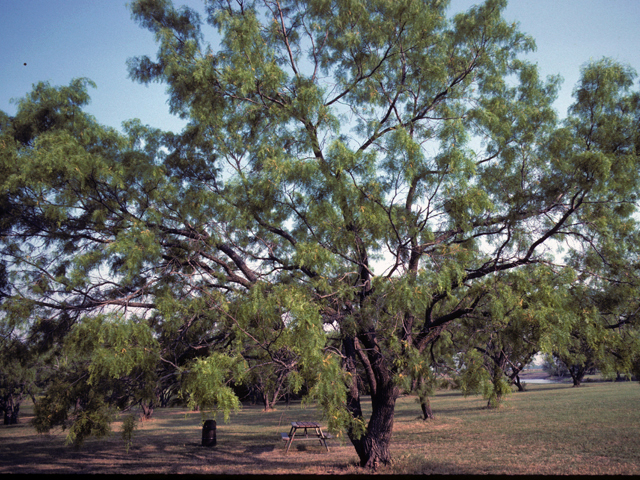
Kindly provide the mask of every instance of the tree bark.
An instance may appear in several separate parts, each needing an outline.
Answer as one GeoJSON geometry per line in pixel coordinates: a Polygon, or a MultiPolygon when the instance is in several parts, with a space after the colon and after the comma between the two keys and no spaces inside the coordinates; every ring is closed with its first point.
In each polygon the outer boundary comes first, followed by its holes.
{"type": "Polygon", "coordinates": [[[505,357],[502,351],[499,358],[494,358],[495,363],[492,369],[493,370],[492,375],[493,392],[490,396],[488,400],[487,408],[495,409],[501,406],[503,398],[503,394],[501,388],[501,381],[504,373],[505,357]]]}
{"type": "Polygon", "coordinates": [[[519,375],[515,375],[514,379],[513,377],[513,382],[517,387],[519,392],[524,392],[525,390],[525,389],[520,380],[519,375]]]}
{"type": "Polygon", "coordinates": [[[269,388],[261,381],[256,385],[257,395],[263,405],[265,413],[266,412],[273,410],[274,405],[272,402],[272,397],[269,388]]]}
{"type": "Polygon", "coordinates": [[[420,398],[420,403],[423,416],[423,421],[429,420],[430,419],[434,419],[435,417],[432,411],[430,403],[430,400],[428,396],[420,398]]]}
{"type": "Polygon", "coordinates": [[[165,389],[161,391],[158,395],[160,406],[160,407],[165,408],[169,406],[171,398],[171,393],[172,393],[169,389],[165,389]]]}
{"type": "Polygon", "coordinates": [[[273,406],[270,400],[268,392],[264,392],[262,395],[264,410],[266,412],[273,410],[273,406]]]}
{"type": "Polygon", "coordinates": [[[4,407],[4,416],[3,421],[4,425],[12,425],[18,423],[18,419],[20,404],[12,401],[6,403],[4,407]]]}
{"type": "Polygon", "coordinates": [[[391,461],[390,445],[392,434],[394,418],[395,404],[398,394],[398,388],[389,384],[380,389],[380,385],[377,394],[372,396],[372,413],[369,420],[366,434],[359,439],[356,439],[350,436],[352,442],[358,455],[362,467],[375,469],[381,465],[388,465],[391,461]]]}
{"type": "Polygon", "coordinates": [[[498,393],[496,393],[493,397],[488,400],[487,407],[489,409],[499,409],[502,404],[502,395],[498,393]]]}
{"type": "Polygon", "coordinates": [[[154,406],[153,401],[147,401],[149,402],[142,401],[141,400],[140,405],[142,411],[141,420],[143,421],[152,419],[151,418],[154,410],[154,406]]]}
{"type": "Polygon", "coordinates": [[[357,383],[355,379],[357,374],[355,366],[357,357],[365,363],[371,394],[372,412],[368,422],[366,434],[357,439],[352,430],[347,432],[359,458],[361,467],[376,469],[379,465],[388,465],[391,461],[390,445],[393,427],[396,400],[399,394],[399,388],[395,385],[384,361],[375,346],[375,341],[366,341],[365,347],[367,351],[366,357],[356,338],[346,338],[345,343],[345,367],[352,375],[354,380],[347,396],[347,407],[354,418],[362,417],[362,411],[357,383]]]}
{"type": "Polygon", "coordinates": [[[587,369],[586,366],[581,366],[577,365],[569,367],[569,371],[573,381],[573,387],[580,387],[584,378],[587,369]]]}

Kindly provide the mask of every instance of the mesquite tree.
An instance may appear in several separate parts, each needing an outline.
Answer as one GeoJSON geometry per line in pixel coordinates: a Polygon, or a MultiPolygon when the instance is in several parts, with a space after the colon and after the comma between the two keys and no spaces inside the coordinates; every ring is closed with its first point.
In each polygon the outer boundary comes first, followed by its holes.
{"type": "Polygon", "coordinates": [[[574,318],[566,312],[567,285],[571,285],[575,277],[571,269],[561,269],[546,264],[525,269],[511,270],[495,277],[492,290],[487,292],[475,311],[460,322],[455,334],[455,343],[463,364],[458,381],[466,394],[482,393],[488,401],[488,407],[498,407],[506,394],[510,393],[512,383],[521,391],[525,391],[518,376],[537,353],[551,345],[556,345],[573,323],[574,318]]]}
{"type": "MultiPolygon", "coordinates": [[[[14,294],[2,303],[8,320],[26,329],[43,322],[68,339],[69,348],[83,339],[89,361],[85,375],[160,382],[171,376],[194,405],[230,411],[239,405],[231,387],[268,363],[276,383],[298,392],[306,381],[309,395],[325,410],[330,427],[346,431],[364,467],[389,462],[395,403],[407,375],[424,369],[430,347],[451,325],[476,311],[495,289],[501,273],[551,262],[549,251],[555,240],[576,239],[567,246],[583,256],[599,237],[624,228],[633,229],[637,187],[638,101],[629,90],[633,73],[609,61],[586,67],[569,123],[559,129],[551,106],[559,79],[540,80],[535,67],[518,56],[534,47],[533,40],[500,17],[506,1],[492,0],[448,20],[445,1],[435,0],[282,0],[206,2],[206,20],[219,31],[210,44],[203,39],[200,15],[187,8],[176,9],[168,0],[137,0],[130,5],[135,19],[154,34],[159,46],[157,57],[130,59],[130,74],[137,81],[167,83],[171,111],[189,121],[182,133],[166,133],[128,121],[123,134],[101,127],[80,109],[87,100],[85,83],[79,81],[59,90],[41,84],[21,104],[15,119],[2,118],[3,199],[10,213],[11,231],[3,237],[3,250],[14,294]],[[360,401],[364,386],[371,395],[371,416],[364,420],[360,401]],[[617,219],[612,223],[593,221],[593,217],[617,219]]],[[[84,431],[94,428],[87,401],[84,431]]]]}

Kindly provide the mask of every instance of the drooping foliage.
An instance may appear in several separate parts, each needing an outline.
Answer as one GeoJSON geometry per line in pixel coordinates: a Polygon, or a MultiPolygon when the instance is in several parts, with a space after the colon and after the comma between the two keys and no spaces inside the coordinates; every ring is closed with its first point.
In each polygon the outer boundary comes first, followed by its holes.
{"type": "Polygon", "coordinates": [[[560,269],[550,265],[540,265],[533,268],[509,271],[494,278],[493,290],[489,291],[476,310],[462,321],[455,336],[460,365],[458,383],[465,394],[481,393],[488,401],[488,407],[498,407],[505,396],[511,393],[512,385],[517,385],[520,392],[524,390],[518,375],[530,364],[539,352],[558,344],[558,340],[564,338],[573,324],[573,319],[566,310],[566,287],[574,281],[573,271],[567,268],[560,269]]]}
{"type": "Polygon", "coordinates": [[[588,284],[594,295],[624,293],[625,306],[600,301],[596,311],[637,337],[633,304],[623,276],[637,274],[636,243],[625,240],[637,232],[635,213],[638,189],[639,103],[631,70],[608,60],[586,65],[567,121],[559,126],[552,104],[560,79],[542,79],[523,55],[534,47],[533,40],[501,17],[506,1],[490,0],[450,19],[442,0],[265,1],[205,1],[206,19],[219,33],[207,44],[201,32],[201,14],[165,0],[138,0],[130,4],[134,19],[153,33],[159,47],[156,58],[140,57],[128,61],[133,80],[166,82],[172,112],[189,121],[182,133],[163,132],[132,120],[120,132],[104,127],[81,110],[88,100],[88,80],[74,80],[67,88],[40,84],[18,104],[17,115],[1,117],[2,219],[3,302],[3,324],[64,361],[36,409],[40,430],[69,421],[72,442],[107,430],[112,407],[127,408],[173,389],[192,405],[221,411],[226,418],[239,404],[234,388],[242,383],[262,381],[274,402],[281,391],[304,392],[323,409],[330,427],[347,433],[364,467],[389,462],[395,400],[404,387],[428,399],[437,371],[454,361],[455,331],[468,327],[498,339],[519,356],[536,323],[542,326],[541,349],[551,352],[578,322],[557,307],[566,271],[552,253],[563,243],[568,261],[583,283],[609,268],[608,282],[588,284]],[[361,395],[371,394],[372,414],[363,419],[361,395]]]}

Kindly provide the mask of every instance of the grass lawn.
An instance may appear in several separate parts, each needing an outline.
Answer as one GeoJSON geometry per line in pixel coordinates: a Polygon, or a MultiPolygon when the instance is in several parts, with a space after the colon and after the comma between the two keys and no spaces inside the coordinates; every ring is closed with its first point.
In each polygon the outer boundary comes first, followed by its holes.
{"type": "MultiPolygon", "coordinates": [[[[378,468],[378,474],[640,474],[640,386],[636,383],[586,383],[578,389],[565,384],[528,385],[528,392],[511,394],[503,407],[497,410],[485,409],[486,401],[479,397],[464,397],[456,391],[441,391],[431,400],[436,420],[424,422],[418,418],[420,411],[414,397],[402,397],[398,400],[392,447],[394,465],[378,468]]],[[[279,432],[287,432],[291,421],[322,420],[316,409],[293,404],[288,407],[283,404],[276,411],[264,413],[259,406],[246,405],[229,423],[218,422],[216,447],[201,447],[202,415],[183,409],[157,409],[152,420],[140,424],[128,453],[120,436],[120,422],[114,422],[112,436],[101,440],[89,439],[79,451],[64,445],[65,432],[58,430],[48,435],[38,435],[28,423],[32,409],[25,405],[18,425],[0,427],[0,474],[8,473],[245,474],[346,474],[371,473],[357,468],[357,457],[348,439],[329,439],[330,453],[314,442],[295,442],[286,456],[279,432]]]]}

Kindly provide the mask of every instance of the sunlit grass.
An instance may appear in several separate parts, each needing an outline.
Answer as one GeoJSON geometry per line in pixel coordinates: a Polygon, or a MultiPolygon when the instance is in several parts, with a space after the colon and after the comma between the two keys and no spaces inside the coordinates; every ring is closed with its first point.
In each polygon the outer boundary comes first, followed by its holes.
{"type": "Polygon", "coordinates": [[[411,423],[408,408],[401,408],[399,416],[403,421],[396,426],[394,451],[405,451],[406,460],[397,462],[394,468],[409,473],[576,474],[640,473],[640,439],[637,434],[640,426],[640,386],[636,383],[615,384],[611,383],[591,383],[579,388],[562,385],[530,385],[527,392],[510,394],[505,405],[498,410],[485,410],[485,401],[476,397],[465,398],[456,392],[440,393],[431,403],[438,418],[427,424],[415,420],[411,423]]]}
{"type": "MultiPolygon", "coordinates": [[[[527,392],[511,394],[503,407],[497,410],[486,410],[486,401],[479,397],[464,397],[459,392],[441,391],[431,400],[436,419],[425,423],[419,419],[420,409],[413,396],[398,399],[392,450],[395,461],[392,466],[380,468],[376,473],[426,474],[640,474],[640,386],[636,383],[589,383],[578,389],[567,385],[530,385],[527,392]]],[[[182,409],[156,409],[153,420],[141,423],[128,454],[119,433],[119,421],[113,425],[114,434],[103,440],[89,440],[79,451],[64,445],[65,432],[57,430],[50,435],[37,435],[27,422],[32,409],[25,405],[19,426],[0,426],[0,473],[129,473],[300,474],[343,474],[366,473],[356,467],[357,457],[348,440],[335,438],[330,441],[330,453],[314,442],[295,443],[287,456],[278,433],[288,431],[291,421],[322,420],[316,408],[281,404],[276,411],[264,413],[259,406],[247,405],[226,424],[219,420],[217,431],[217,446],[212,448],[201,447],[202,414],[182,409]]]]}

